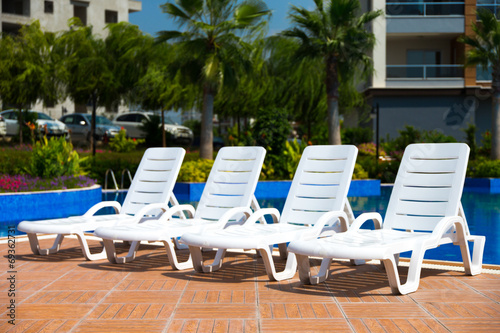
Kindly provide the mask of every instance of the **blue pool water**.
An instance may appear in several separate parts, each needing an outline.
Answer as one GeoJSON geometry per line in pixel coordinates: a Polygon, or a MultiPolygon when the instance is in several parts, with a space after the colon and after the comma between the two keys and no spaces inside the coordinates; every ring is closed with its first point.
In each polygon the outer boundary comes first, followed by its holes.
{"type": "MultiPolygon", "coordinates": [[[[482,235],[486,236],[486,241],[483,260],[484,264],[495,264],[500,265],[500,194],[479,193],[463,191],[462,202],[471,234],[476,235],[482,235]]],[[[349,197],[349,201],[356,217],[364,212],[378,212],[384,217],[386,209],[393,186],[382,186],[380,196],[354,197],[349,197]]],[[[434,249],[428,250],[424,258],[431,259],[451,261],[462,261],[459,247],[451,244],[446,244],[434,249]]],[[[275,207],[281,212],[284,205],[285,199],[258,199],[261,208],[275,207]]],[[[107,193],[106,200],[123,200],[125,193],[107,193]]],[[[196,205],[196,202],[182,202],[196,205]]],[[[402,256],[409,257],[409,255],[402,254],[402,256]]],[[[473,244],[469,243],[471,248],[473,244]]]]}
{"type": "MultiPolygon", "coordinates": [[[[471,234],[476,235],[482,235],[486,236],[486,242],[483,262],[486,264],[495,264],[500,265],[500,194],[479,193],[463,191],[462,202],[471,234]]],[[[392,186],[382,186],[380,196],[354,197],[349,197],[349,200],[356,217],[364,212],[371,212],[376,211],[380,213],[384,216],[387,204],[392,190],[392,186]]],[[[426,252],[425,258],[430,259],[453,261],[462,261],[459,247],[449,244],[426,252]]],[[[259,199],[259,203],[262,208],[274,207],[281,211],[283,208],[285,199],[259,199]]],[[[107,192],[103,194],[103,200],[116,200],[122,203],[126,192],[107,192]]],[[[181,204],[188,203],[196,205],[195,202],[181,202],[181,204]]]]}

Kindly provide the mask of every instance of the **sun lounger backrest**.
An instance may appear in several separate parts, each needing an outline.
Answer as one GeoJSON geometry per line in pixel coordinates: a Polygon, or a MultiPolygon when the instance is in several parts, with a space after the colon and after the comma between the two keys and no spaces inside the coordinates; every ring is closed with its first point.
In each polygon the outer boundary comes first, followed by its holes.
{"type": "Polygon", "coordinates": [[[432,231],[438,222],[445,216],[457,216],[459,210],[469,153],[469,147],[463,143],[446,143],[442,144],[411,144],[406,149],[396,179],[389,203],[384,224],[384,228],[420,231],[432,231]]]}
{"type": "Polygon", "coordinates": [[[290,223],[304,225],[308,225],[315,221],[326,212],[331,211],[343,211],[345,205],[358,151],[356,147],[351,145],[333,145],[331,146],[308,146],[304,151],[294,176],[291,187],[288,194],[280,221],[282,223],[290,223]]]}
{"type": "Polygon", "coordinates": [[[145,152],[134,177],[123,204],[121,212],[127,214],[134,214],[147,204],[156,203],[168,203],[174,187],[185,153],[184,148],[149,148],[145,152]]]}
{"type": "Polygon", "coordinates": [[[254,192],[257,185],[266,151],[261,147],[225,147],[219,150],[219,151],[208,178],[195,214],[195,218],[199,218],[207,220],[219,220],[222,215],[230,208],[237,207],[250,207],[254,192]]]}

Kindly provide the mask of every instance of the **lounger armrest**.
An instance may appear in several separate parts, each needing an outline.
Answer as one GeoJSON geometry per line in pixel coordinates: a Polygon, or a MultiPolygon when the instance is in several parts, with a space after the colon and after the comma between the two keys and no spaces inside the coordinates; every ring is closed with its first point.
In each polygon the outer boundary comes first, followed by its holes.
{"type": "Polygon", "coordinates": [[[273,219],[273,223],[278,223],[280,218],[280,214],[278,210],[274,208],[263,208],[265,209],[260,209],[256,211],[245,221],[244,225],[249,225],[255,223],[261,223],[260,218],[266,215],[270,215],[273,219]]]}
{"type": "Polygon", "coordinates": [[[89,209],[84,215],[84,216],[89,217],[87,216],[92,216],[98,211],[103,208],[108,207],[114,208],[116,214],[120,213],[121,208],[121,204],[119,202],[113,201],[104,201],[96,204],[89,209]]]}
{"type": "Polygon", "coordinates": [[[224,227],[229,224],[231,224],[230,219],[236,215],[243,214],[244,214],[247,220],[252,214],[252,210],[248,207],[235,207],[230,209],[225,213],[223,214],[217,223],[220,227],[224,227]]]}
{"type": "Polygon", "coordinates": [[[349,229],[350,232],[354,232],[360,229],[361,227],[366,221],[370,220],[374,221],[375,229],[381,229],[383,224],[383,220],[380,214],[375,212],[370,212],[372,213],[364,213],[357,217],[351,225],[349,229]]]}
{"type": "Polygon", "coordinates": [[[431,236],[428,241],[430,245],[434,246],[438,245],[440,240],[441,240],[442,236],[446,234],[450,228],[455,227],[456,231],[459,232],[458,228],[456,228],[456,224],[460,224],[464,233],[463,237],[467,236],[465,234],[466,230],[465,226],[465,222],[463,218],[459,216],[447,216],[440,220],[432,232],[431,236]]]}
{"type": "Polygon", "coordinates": [[[183,211],[187,212],[190,218],[194,217],[195,213],[195,209],[192,205],[184,204],[182,205],[176,205],[172,207],[165,211],[166,212],[160,216],[159,221],[164,222],[172,218],[172,216],[183,211]]]}
{"type": "Polygon", "coordinates": [[[349,228],[348,223],[348,219],[347,214],[343,211],[330,211],[325,213],[315,222],[313,227],[309,230],[303,233],[302,239],[306,240],[308,239],[317,238],[321,233],[324,228],[329,222],[333,220],[333,221],[340,220],[341,227],[341,231],[345,231],[349,228]]]}

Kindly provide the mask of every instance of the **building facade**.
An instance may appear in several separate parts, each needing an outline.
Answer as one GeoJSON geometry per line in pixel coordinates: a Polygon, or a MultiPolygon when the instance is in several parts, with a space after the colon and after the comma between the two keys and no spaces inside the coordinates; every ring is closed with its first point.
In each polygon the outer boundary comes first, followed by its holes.
{"type": "Polygon", "coordinates": [[[379,108],[380,137],[385,138],[388,134],[392,139],[399,135],[398,131],[404,129],[405,125],[411,125],[419,129],[436,130],[461,140],[465,139],[464,129],[470,124],[475,124],[477,128],[477,139],[480,140],[480,134],[491,129],[491,96],[488,89],[491,85],[491,76],[478,68],[463,68],[467,48],[457,40],[462,34],[472,34],[471,23],[476,21],[476,10],[482,7],[498,12],[500,8],[500,0],[452,0],[445,2],[438,0],[396,0],[392,2],[384,0],[370,0],[363,3],[366,9],[383,11],[384,15],[376,19],[371,28],[377,39],[377,43],[372,53],[375,69],[375,73],[366,90],[369,102],[379,108]]]}
{"type": "MultiPolygon", "coordinates": [[[[2,0],[0,6],[0,32],[7,33],[17,33],[22,25],[28,24],[33,20],[39,20],[43,30],[54,32],[62,31],[68,29],[68,20],[74,17],[79,17],[83,24],[92,26],[95,34],[105,36],[106,32],[105,28],[108,23],[128,22],[130,13],[141,11],[143,2],[132,0],[56,0],[52,1],[30,0],[2,0]]],[[[87,112],[88,107],[85,105],[76,105],[68,100],[58,105],[46,106],[38,104],[31,107],[35,110],[42,111],[48,114],[54,118],[58,118],[65,113],[80,112],[87,112]]]]}

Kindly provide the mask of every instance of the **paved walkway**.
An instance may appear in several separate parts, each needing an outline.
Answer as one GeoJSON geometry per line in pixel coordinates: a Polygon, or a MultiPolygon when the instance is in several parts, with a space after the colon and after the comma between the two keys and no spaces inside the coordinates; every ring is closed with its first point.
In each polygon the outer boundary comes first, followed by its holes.
{"type": "MultiPolygon", "coordinates": [[[[297,275],[293,280],[278,282],[269,282],[262,262],[254,253],[230,253],[219,273],[199,274],[191,270],[181,272],[172,270],[163,248],[150,245],[142,245],[135,262],[115,266],[106,261],[90,262],[84,261],[76,239],[65,239],[61,253],[45,257],[31,255],[28,243],[16,241],[15,282],[15,298],[8,295],[11,284],[7,258],[8,248],[6,244],[0,244],[1,261],[0,300],[3,305],[1,312],[0,332],[234,332],[322,331],[373,332],[423,332],[500,331],[500,275],[487,273],[472,277],[445,267],[440,269],[423,269],[419,291],[405,296],[392,295],[384,272],[379,265],[370,264],[354,267],[342,262],[334,262],[331,267],[332,275],[326,282],[316,286],[304,286],[299,283],[297,275]],[[9,317],[5,307],[15,300],[15,326],[8,323],[9,317]]],[[[41,244],[48,246],[52,240],[43,240],[41,244]]]]}

